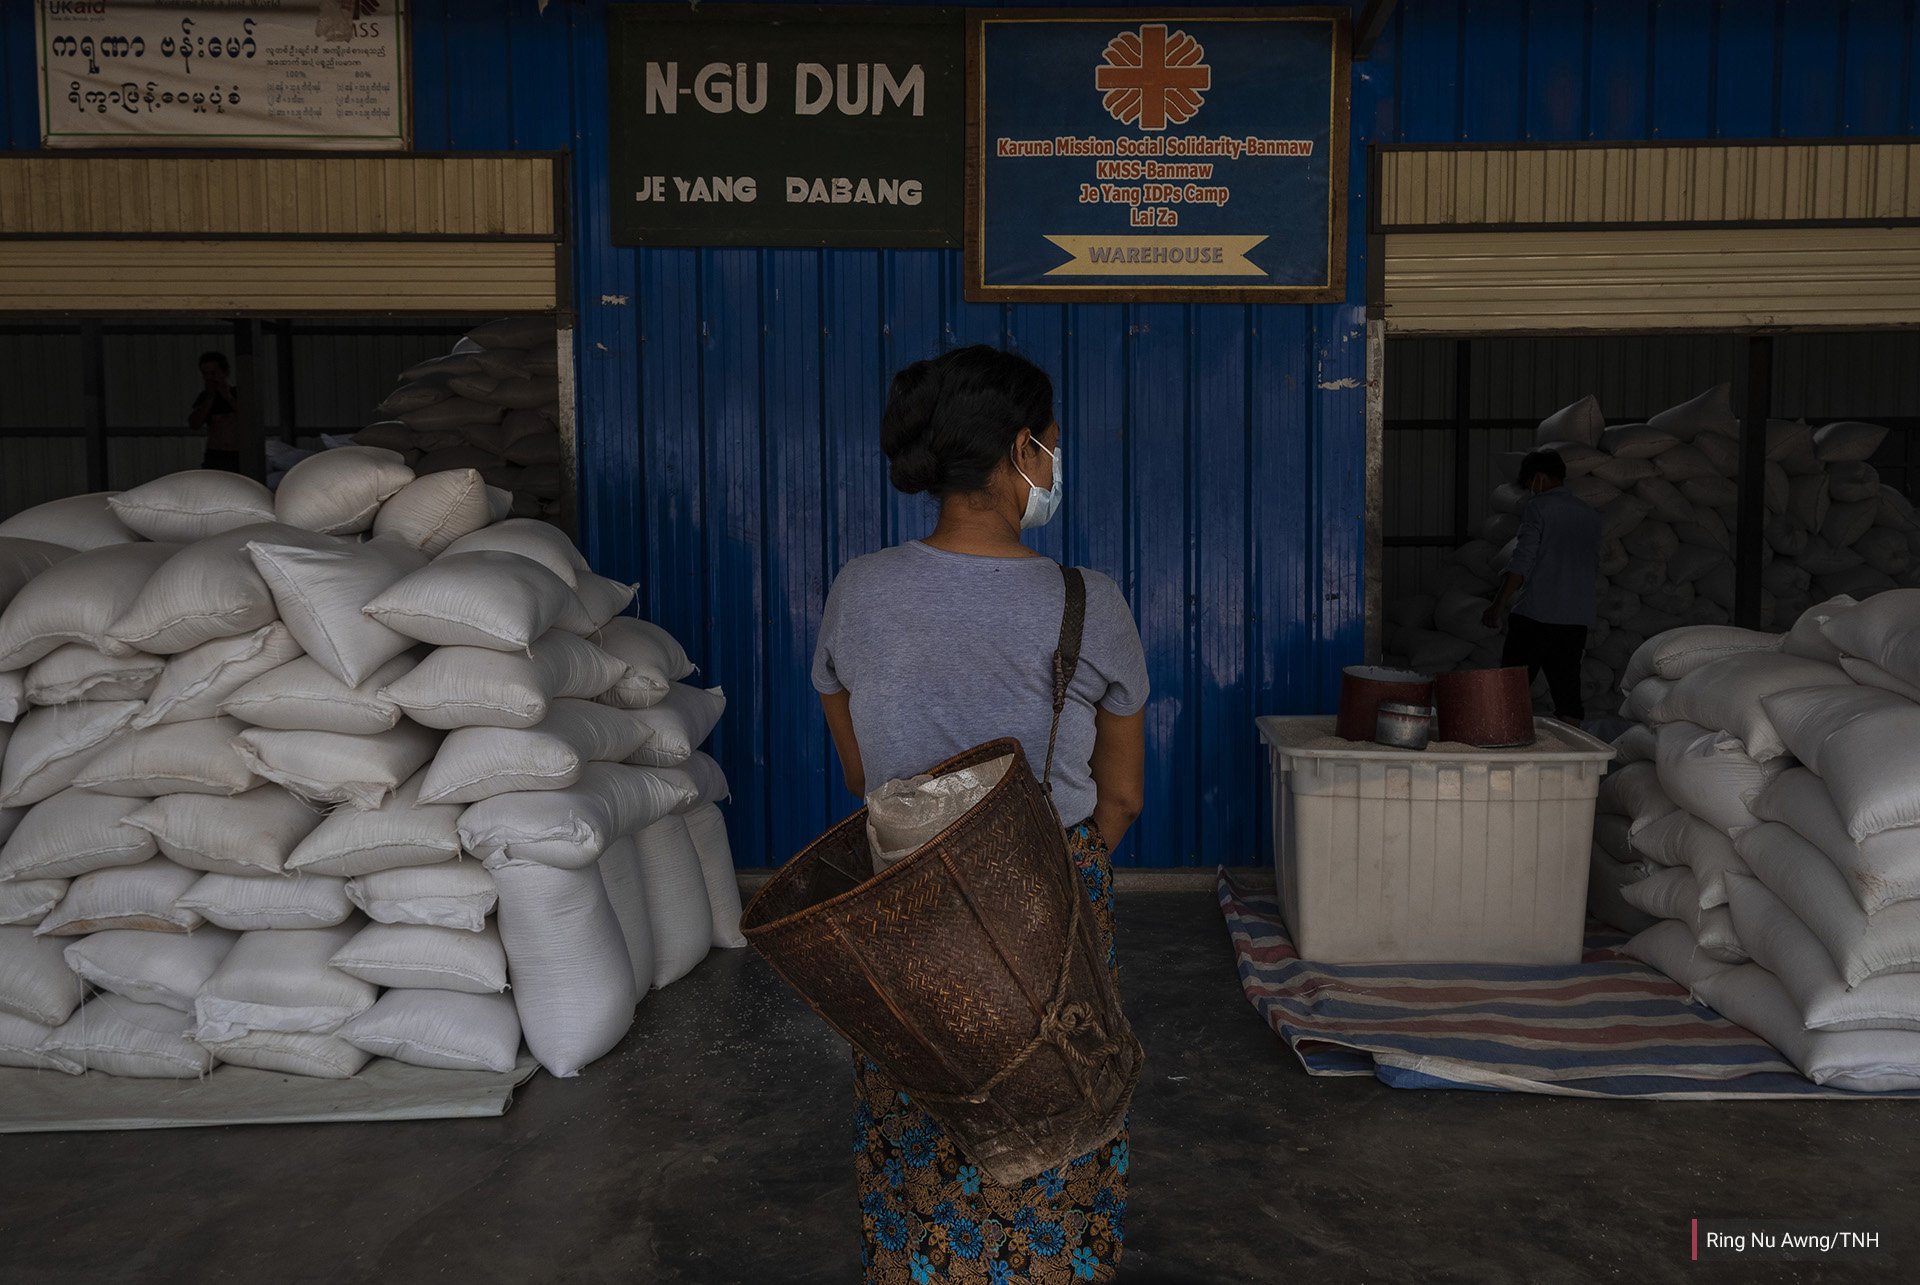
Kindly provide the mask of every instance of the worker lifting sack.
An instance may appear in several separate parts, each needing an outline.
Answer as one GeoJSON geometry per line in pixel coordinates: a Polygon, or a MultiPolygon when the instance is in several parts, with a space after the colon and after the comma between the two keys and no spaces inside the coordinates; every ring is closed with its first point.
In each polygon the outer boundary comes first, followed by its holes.
{"type": "MultiPolygon", "coordinates": [[[[930,841],[875,875],[865,807],[826,832],[776,873],[743,913],[742,931],[774,968],[826,1021],[944,1127],[972,1161],[997,1183],[1014,1184],[1074,1160],[1111,1140],[1123,1125],[1144,1056],[1125,1015],[1049,790],[1054,737],[1050,732],[1046,769],[1036,782],[1017,741],[1007,737],[977,746],[931,769],[935,777],[1012,759],[1004,775],[976,804],[930,841]]],[[[1065,568],[1067,606],[1052,675],[1054,733],[1078,659],[1085,608],[1085,583],[1077,571],[1065,568]]]]}

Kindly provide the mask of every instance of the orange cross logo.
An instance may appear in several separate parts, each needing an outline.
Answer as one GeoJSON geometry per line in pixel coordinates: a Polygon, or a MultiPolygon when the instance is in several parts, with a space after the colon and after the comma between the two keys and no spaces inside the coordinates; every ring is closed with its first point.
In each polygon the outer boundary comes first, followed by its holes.
{"type": "Polygon", "coordinates": [[[1111,40],[1103,53],[1104,64],[1096,68],[1096,86],[1103,94],[1103,105],[1117,121],[1151,131],[1165,130],[1169,123],[1183,124],[1197,113],[1211,84],[1211,69],[1201,60],[1205,53],[1201,45],[1182,30],[1169,34],[1166,24],[1145,24],[1136,32],[1124,32],[1111,40]]]}

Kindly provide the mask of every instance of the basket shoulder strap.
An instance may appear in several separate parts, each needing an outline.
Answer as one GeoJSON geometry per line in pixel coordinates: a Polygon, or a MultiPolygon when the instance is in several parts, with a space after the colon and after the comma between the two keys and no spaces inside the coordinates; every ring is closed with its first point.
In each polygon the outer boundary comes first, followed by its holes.
{"type": "Polygon", "coordinates": [[[1086,592],[1084,575],[1079,569],[1061,565],[1065,596],[1059,643],[1053,658],[1052,719],[1042,783],[1051,792],[1051,772],[1060,720],[1066,703],[1069,687],[1079,665],[1086,613],[1086,592]]]}

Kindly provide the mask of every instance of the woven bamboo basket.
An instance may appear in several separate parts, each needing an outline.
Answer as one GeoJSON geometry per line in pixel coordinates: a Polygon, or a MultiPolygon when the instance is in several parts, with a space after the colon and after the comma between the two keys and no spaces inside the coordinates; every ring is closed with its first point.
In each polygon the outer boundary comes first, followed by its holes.
{"type": "Polygon", "coordinates": [[[986,797],[927,845],[874,876],[862,810],[835,826],[783,867],[748,905],[741,924],[746,937],[810,1006],[944,1127],[972,1162],[1000,1184],[1018,1183],[1100,1147],[1121,1129],[1144,1057],[1124,1013],[1057,815],[1015,740],[1003,739],[977,747],[932,769],[936,776],[1012,755],[1012,767],[986,797]]]}

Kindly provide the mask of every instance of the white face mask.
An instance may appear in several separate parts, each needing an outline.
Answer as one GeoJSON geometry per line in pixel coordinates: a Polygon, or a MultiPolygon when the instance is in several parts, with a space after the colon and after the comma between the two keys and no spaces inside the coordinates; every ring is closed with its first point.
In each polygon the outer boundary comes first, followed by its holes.
{"type": "Polygon", "coordinates": [[[1063,498],[1063,459],[1064,447],[1057,451],[1048,448],[1036,438],[1033,443],[1049,454],[1052,460],[1052,484],[1048,490],[1035,485],[1016,462],[1016,470],[1029,484],[1029,493],[1021,524],[1022,529],[1031,529],[1044,526],[1056,515],[1063,498]]]}

